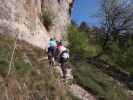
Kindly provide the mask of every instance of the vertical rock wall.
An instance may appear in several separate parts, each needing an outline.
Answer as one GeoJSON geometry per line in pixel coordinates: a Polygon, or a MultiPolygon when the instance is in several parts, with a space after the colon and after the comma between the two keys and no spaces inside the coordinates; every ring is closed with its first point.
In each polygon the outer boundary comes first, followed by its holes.
{"type": "Polygon", "coordinates": [[[72,5],[74,1],[75,0],[43,0],[43,4],[42,9],[47,10],[47,9],[51,10],[51,13],[52,11],[55,17],[53,21],[53,27],[52,25],[50,32],[49,32],[52,36],[56,36],[63,35],[63,37],[66,33],[67,28],[70,23],[71,19],[70,21],[70,13],[72,12],[70,12],[72,5]]]}
{"type": "Polygon", "coordinates": [[[73,2],[70,0],[0,0],[0,34],[16,36],[20,39],[24,40],[34,45],[42,48],[46,48],[47,46],[47,42],[49,38],[49,33],[53,34],[58,34],[65,33],[67,26],[70,22],[69,7],[70,2],[73,2]],[[42,11],[42,9],[47,9],[50,8],[54,13],[56,17],[55,18],[53,22],[53,25],[50,31],[51,32],[47,32],[47,31],[40,21],[40,15],[42,11]]]}

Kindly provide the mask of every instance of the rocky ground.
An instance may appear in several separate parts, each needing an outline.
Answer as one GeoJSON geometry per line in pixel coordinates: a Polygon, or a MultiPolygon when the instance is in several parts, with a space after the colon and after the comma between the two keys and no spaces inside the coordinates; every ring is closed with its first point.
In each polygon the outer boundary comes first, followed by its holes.
{"type": "MultiPolygon", "coordinates": [[[[69,83],[70,80],[72,83],[73,79],[72,70],[71,68],[67,68],[67,73],[65,82],[62,78],[58,81],[61,82],[58,84],[61,84],[62,88],[63,86],[62,85],[67,86],[70,92],[75,96],[82,100],[98,100],[93,96],[95,95],[93,95],[77,84],[73,83],[67,84],[67,85],[64,83],[69,83]]],[[[61,78],[63,75],[62,71],[58,63],[56,63],[56,65],[54,66],[55,70],[60,74],[61,78]]],[[[40,58],[39,61],[45,60],[49,59],[46,57],[42,57],[44,58],[40,58]]]]}
{"type": "MultiPolygon", "coordinates": [[[[82,100],[98,100],[93,96],[95,95],[93,95],[77,84],[71,83],[73,84],[67,84],[68,86],[69,91],[75,96],[81,99],[82,100]]],[[[66,81],[69,82],[67,81],[72,81],[73,80],[72,69],[71,68],[67,68],[67,73],[65,82],[66,81]]],[[[59,73],[62,77],[63,76],[60,66],[55,66],[55,68],[59,73]]]]}

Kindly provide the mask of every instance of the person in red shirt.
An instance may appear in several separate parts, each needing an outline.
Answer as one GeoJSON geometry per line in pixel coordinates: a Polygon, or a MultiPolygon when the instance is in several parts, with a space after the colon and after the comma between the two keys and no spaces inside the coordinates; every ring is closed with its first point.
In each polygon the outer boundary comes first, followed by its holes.
{"type": "Polygon", "coordinates": [[[63,78],[66,78],[66,71],[65,64],[67,61],[69,57],[69,51],[63,44],[62,46],[62,42],[58,42],[57,45],[57,57],[59,61],[58,62],[60,63],[63,74],[63,78]]]}

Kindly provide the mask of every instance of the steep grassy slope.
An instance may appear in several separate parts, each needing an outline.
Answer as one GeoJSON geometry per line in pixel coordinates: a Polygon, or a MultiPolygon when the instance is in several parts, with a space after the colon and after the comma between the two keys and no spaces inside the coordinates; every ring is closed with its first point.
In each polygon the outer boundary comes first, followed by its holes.
{"type": "Polygon", "coordinates": [[[97,96],[100,100],[130,100],[127,95],[127,94],[123,88],[119,85],[118,86],[118,82],[116,81],[111,77],[105,74],[100,70],[98,69],[94,66],[83,61],[77,62],[78,61],[74,62],[73,61],[73,66],[74,64],[73,71],[76,84],[77,83],[83,87],[87,90],[91,92],[97,96]]]}
{"type": "Polygon", "coordinates": [[[75,100],[73,96],[68,93],[66,88],[62,85],[60,83],[58,80],[59,78],[56,72],[52,73],[50,73],[47,60],[44,60],[40,61],[40,57],[41,58],[46,56],[46,52],[43,50],[26,43],[23,41],[17,41],[16,46],[15,52],[13,58],[13,60],[11,64],[11,70],[9,75],[7,75],[9,70],[9,64],[11,60],[11,56],[13,51],[15,40],[11,38],[2,36],[0,36],[0,99],[3,100],[49,100],[75,100]]]}
{"type": "MultiPolygon", "coordinates": [[[[69,46],[71,54],[71,62],[73,66],[73,72],[74,78],[76,83],[83,87],[85,89],[97,96],[98,99],[101,100],[131,100],[133,99],[132,95],[131,97],[128,89],[127,88],[129,84],[131,88],[132,82],[132,77],[129,76],[127,71],[125,69],[114,62],[114,60],[117,60],[122,65],[123,63],[121,63],[121,56],[117,54],[121,51],[118,49],[116,53],[112,52],[109,48],[108,53],[111,54],[113,53],[113,58],[109,57],[109,55],[105,55],[107,51],[105,53],[105,51],[100,44],[98,39],[100,38],[90,28],[88,28],[84,30],[85,27],[83,26],[82,28],[77,26],[78,25],[74,24],[70,26],[68,30],[68,34],[69,46]],[[122,82],[124,81],[120,81],[124,79],[126,79],[127,81],[122,82]],[[114,66],[112,68],[112,65],[116,65],[114,66]]],[[[131,52],[128,53],[129,55],[125,57],[127,58],[122,59],[127,68],[127,66],[130,64],[129,68],[132,64],[132,60],[130,60],[132,57],[131,52]]]]}

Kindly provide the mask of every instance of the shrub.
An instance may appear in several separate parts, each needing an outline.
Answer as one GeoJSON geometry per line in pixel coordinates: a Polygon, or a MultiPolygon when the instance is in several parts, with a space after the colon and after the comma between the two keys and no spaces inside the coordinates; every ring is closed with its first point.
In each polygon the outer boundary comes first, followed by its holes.
{"type": "Polygon", "coordinates": [[[133,58],[132,60],[133,56],[133,51],[132,53],[133,49],[133,46],[132,46],[128,48],[123,48],[125,47],[121,48],[117,45],[119,44],[113,43],[111,46],[112,52],[110,53],[110,57],[116,65],[128,71],[132,74],[133,74],[133,67],[132,69],[133,62],[133,58]]]}
{"type": "Polygon", "coordinates": [[[53,13],[54,12],[52,12],[49,10],[44,10],[42,13],[41,17],[40,18],[43,24],[49,32],[51,26],[53,25],[53,21],[55,17],[53,13]]]}
{"type": "Polygon", "coordinates": [[[101,50],[99,46],[94,44],[91,44],[91,42],[88,36],[88,33],[84,31],[80,30],[80,32],[76,26],[70,26],[68,29],[68,35],[69,45],[71,53],[79,57],[83,58],[88,57],[92,57],[97,55],[101,50]]]}
{"type": "Polygon", "coordinates": [[[79,56],[84,55],[85,49],[88,44],[87,43],[88,40],[87,39],[84,32],[79,32],[76,27],[72,26],[70,26],[68,30],[68,37],[70,45],[69,44],[70,49],[73,54],[77,54],[81,55],[79,56]]]}
{"type": "Polygon", "coordinates": [[[92,93],[97,96],[98,100],[129,100],[126,93],[125,93],[123,88],[118,85],[117,81],[113,80],[112,79],[111,77],[105,74],[94,66],[83,61],[78,62],[73,61],[73,63],[72,63],[74,67],[73,68],[74,81],[84,88],[88,91],[92,93]]]}

